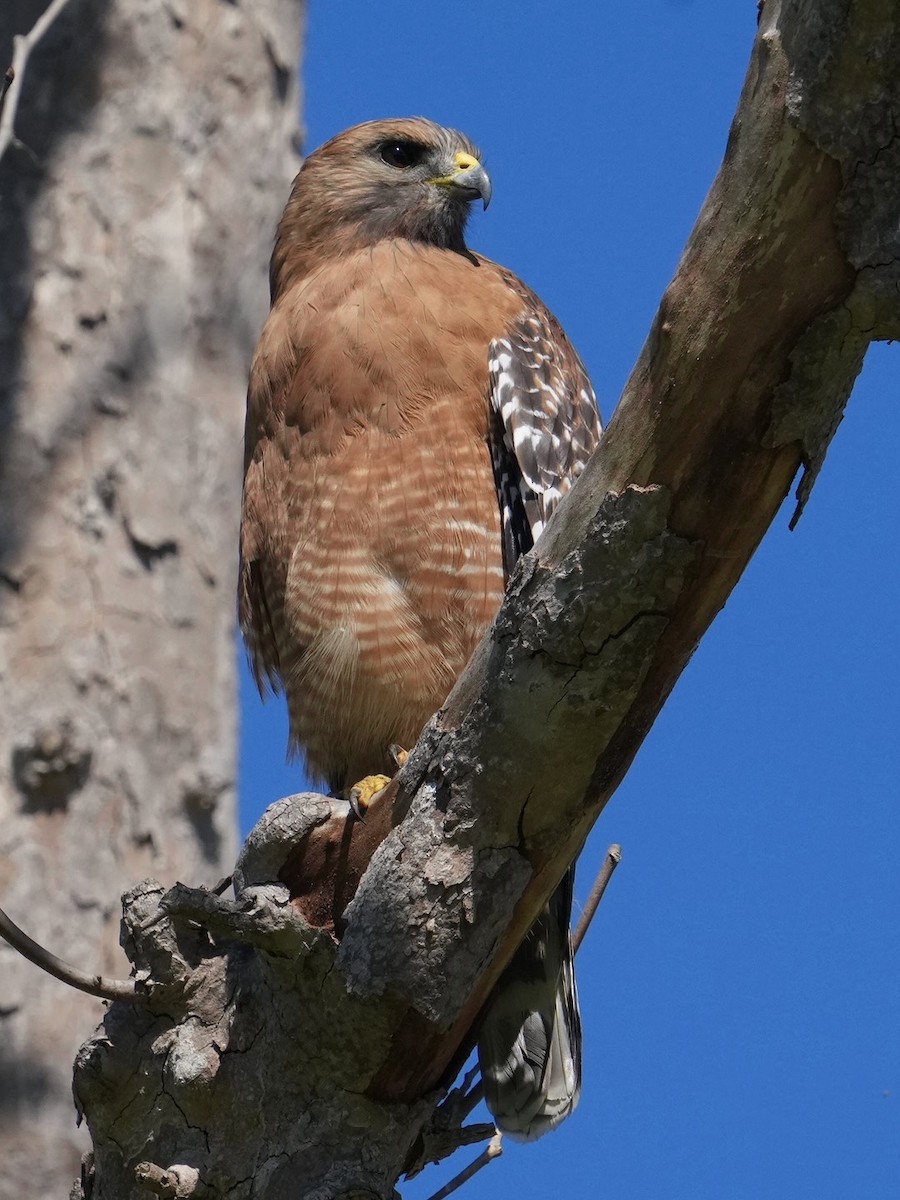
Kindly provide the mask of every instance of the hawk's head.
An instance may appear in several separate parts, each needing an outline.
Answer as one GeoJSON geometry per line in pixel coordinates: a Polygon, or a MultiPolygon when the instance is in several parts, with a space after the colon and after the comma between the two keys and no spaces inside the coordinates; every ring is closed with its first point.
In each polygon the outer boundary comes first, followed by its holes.
{"type": "Polygon", "coordinates": [[[463,134],[421,118],[377,120],[358,125],[336,136],[308,156],[294,182],[292,193],[280,226],[273,264],[273,278],[292,247],[302,252],[303,246],[334,250],[373,243],[386,237],[399,237],[460,251],[465,249],[464,232],[470,202],[480,198],[486,208],[491,196],[491,185],[476,148],[463,134]]]}

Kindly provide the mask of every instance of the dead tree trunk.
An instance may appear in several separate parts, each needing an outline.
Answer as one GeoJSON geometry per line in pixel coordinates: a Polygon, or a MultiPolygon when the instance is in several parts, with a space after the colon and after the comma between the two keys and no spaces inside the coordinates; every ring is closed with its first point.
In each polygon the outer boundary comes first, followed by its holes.
{"type": "MultiPolygon", "coordinates": [[[[14,126],[0,165],[0,874],[0,903],[28,932],[59,954],[95,969],[121,973],[117,892],[145,874],[214,882],[233,862],[235,754],[234,573],[242,411],[248,357],[264,312],[265,262],[282,196],[294,169],[300,0],[262,0],[244,8],[202,0],[71,0],[59,10],[18,74],[14,126]]],[[[71,1063],[76,1047],[103,1012],[100,1002],[67,990],[0,945],[0,1197],[67,1195],[85,1139],[77,1140],[71,1096],[71,1063]]],[[[13,61],[13,36],[31,31],[50,0],[5,0],[0,9],[0,71],[13,61]]]]}

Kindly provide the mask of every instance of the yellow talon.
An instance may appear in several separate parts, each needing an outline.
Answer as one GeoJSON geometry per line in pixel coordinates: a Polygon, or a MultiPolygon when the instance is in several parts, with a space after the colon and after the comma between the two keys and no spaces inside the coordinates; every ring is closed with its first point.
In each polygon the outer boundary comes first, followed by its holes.
{"type": "Polygon", "coordinates": [[[354,813],[359,819],[363,819],[363,814],[372,802],[391,782],[391,778],[382,774],[376,774],[367,776],[345,791],[345,795],[354,813]]]}
{"type": "MultiPolygon", "coordinates": [[[[345,789],[342,795],[349,802],[354,813],[358,819],[363,820],[364,814],[370,805],[392,780],[389,776],[382,774],[373,774],[366,777],[350,787],[345,789]]],[[[397,744],[391,744],[388,752],[398,771],[404,765],[409,756],[409,751],[403,749],[397,744]]]]}

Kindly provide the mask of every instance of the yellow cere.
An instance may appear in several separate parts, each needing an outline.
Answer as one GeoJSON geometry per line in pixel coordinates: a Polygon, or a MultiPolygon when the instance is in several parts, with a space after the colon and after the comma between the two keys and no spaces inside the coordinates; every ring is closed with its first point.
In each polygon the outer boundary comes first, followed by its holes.
{"type": "Polygon", "coordinates": [[[454,154],[455,170],[448,175],[436,177],[428,181],[433,184],[440,185],[452,185],[455,181],[458,175],[473,168],[480,166],[479,160],[470,154],[461,151],[454,154]]]}
{"type": "Polygon", "coordinates": [[[462,152],[457,152],[454,157],[457,168],[461,171],[465,171],[479,166],[478,159],[468,153],[462,152]]]}

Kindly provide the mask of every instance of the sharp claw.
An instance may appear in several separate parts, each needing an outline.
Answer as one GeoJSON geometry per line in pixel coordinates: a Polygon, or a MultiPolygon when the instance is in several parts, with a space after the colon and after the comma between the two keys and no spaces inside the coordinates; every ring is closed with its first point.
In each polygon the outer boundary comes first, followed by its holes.
{"type": "Polygon", "coordinates": [[[390,778],[384,775],[369,775],[345,791],[344,795],[349,803],[354,814],[359,820],[364,821],[364,814],[370,805],[385,789],[391,782],[390,778]]]}
{"type": "MultiPolygon", "coordinates": [[[[387,787],[392,781],[387,775],[370,775],[340,793],[348,802],[355,817],[364,823],[365,819],[364,814],[369,806],[387,787]]],[[[409,752],[396,744],[392,744],[388,751],[397,771],[403,766],[409,757],[409,752]]]]}
{"type": "Polygon", "coordinates": [[[351,809],[354,815],[360,822],[365,824],[364,810],[360,802],[359,788],[355,787],[350,790],[348,797],[348,801],[351,809]]]}

